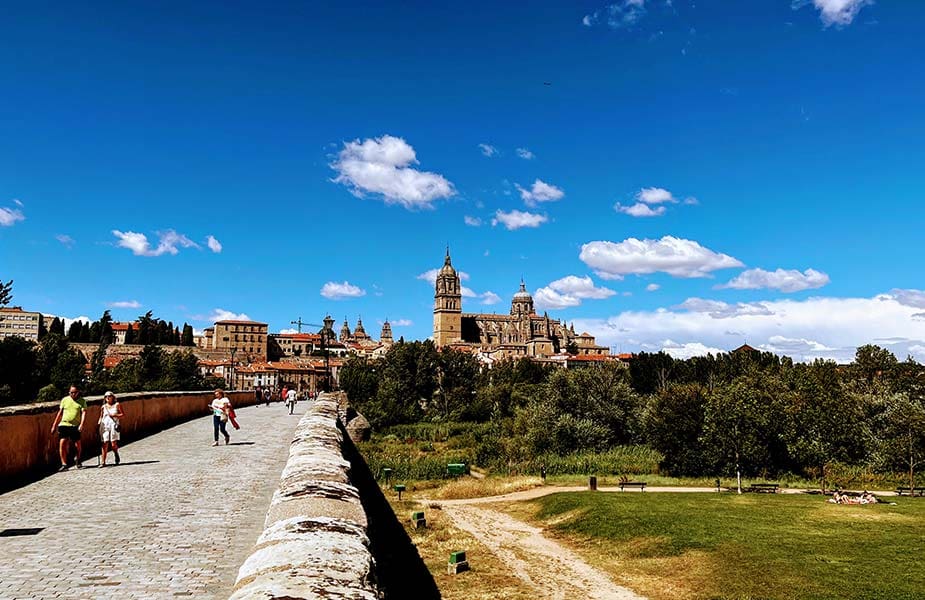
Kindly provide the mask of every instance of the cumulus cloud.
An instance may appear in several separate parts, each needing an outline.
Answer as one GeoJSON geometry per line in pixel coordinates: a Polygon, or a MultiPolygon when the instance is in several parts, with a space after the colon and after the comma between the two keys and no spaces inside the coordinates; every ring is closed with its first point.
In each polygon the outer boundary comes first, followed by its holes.
{"type": "Polygon", "coordinates": [[[890,291],[890,295],[898,302],[902,305],[917,308],[925,308],[925,291],[914,289],[894,289],[890,291]]]}
{"type": "Polygon", "coordinates": [[[409,165],[419,164],[414,149],[402,138],[385,135],[378,138],[347,142],[331,166],[338,174],[332,181],[346,185],[355,196],[362,197],[368,193],[381,196],[386,204],[398,204],[408,209],[432,208],[432,201],[455,195],[453,184],[439,174],[417,170],[409,165]]]}
{"type": "Polygon", "coordinates": [[[489,144],[481,143],[478,145],[483,155],[487,157],[491,157],[498,154],[497,148],[489,144]]]}
{"type": "Polygon", "coordinates": [[[298,329],[292,328],[283,328],[285,329],[281,329],[277,332],[280,334],[290,334],[299,333],[298,329]]]}
{"type": "Polygon", "coordinates": [[[646,286],[646,291],[651,292],[657,291],[660,287],[659,284],[651,283],[646,286]]]}
{"type": "Polygon", "coordinates": [[[359,297],[366,295],[366,291],[346,281],[342,282],[337,282],[329,281],[324,284],[320,291],[320,295],[326,298],[334,300],[359,297]]]}
{"type": "Polygon", "coordinates": [[[13,225],[17,222],[25,220],[25,217],[22,211],[19,209],[23,207],[22,201],[17,200],[13,200],[14,204],[19,208],[14,208],[0,207],[0,226],[8,227],[13,225]]]}
{"type": "Polygon", "coordinates": [[[677,203],[677,200],[670,191],[662,188],[651,187],[649,188],[642,188],[635,196],[638,201],[647,204],[677,203]]]}
{"type": "Polygon", "coordinates": [[[197,244],[184,235],[171,229],[166,231],[155,233],[158,237],[158,245],[152,248],[146,234],[130,231],[124,232],[117,230],[112,230],[113,235],[118,239],[116,246],[131,250],[134,255],[141,256],[156,257],[164,254],[177,255],[180,248],[200,248],[197,244]]]}
{"type": "Polygon", "coordinates": [[[482,222],[480,218],[466,215],[464,218],[464,223],[469,226],[477,227],[481,226],[482,222]]]}
{"type": "Polygon", "coordinates": [[[413,321],[409,319],[399,319],[389,322],[394,327],[404,327],[413,325],[413,321]]]}
{"type": "Polygon", "coordinates": [[[516,210],[505,212],[498,210],[492,220],[492,227],[501,224],[508,230],[514,230],[522,228],[535,228],[548,221],[548,217],[545,215],[516,210]]]}
{"type": "Polygon", "coordinates": [[[214,253],[220,253],[224,247],[222,245],[214,236],[210,235],[207,238],[207,245],[210,250],[214,253]]]}
{"type": "Polygon", "coordinates": [[[516,151],[517,156],[525,160],[530,160],[535,158],[535,154],[527,148],[517,148],[516,151]]]}
{"type": "Polygon", "coordinates": [[[857,15],[864,6],[873,4],[873,0],[792,0],[791,7],[795,10],[811,4],[819,11],[824,27],[836,26],[840,28],[851,24],[857,15]]]}
{"type": "Polygon", "coordinates": [[[597,287],[589,276],[581,277],[570,275],[554,281],[545,286],[538,289],[534,294],[535,303],[539,308],[550,309],[560,309],[580,305],[582,299],[605,299],[617,293],[609,288],[597,287]]]}
{"type": "Polygon", "coordinates": [[[570,307],[578,306],[582,303],[579,298],[565,294],[560,293],[547,287],[540,287],[533,295],[536,307],[542,309],[562,309],[570,307]]]}
{"type": "Polygon", "coordinates": [[[65,246],[70,249],[75,245],[76,241],[68,235],[62,234],[56,234],[55,239],[65,246]]]}
{"type": "Polygon", "coordinates": [[[251,319],[246,313],[238,313],[222,308],[214,308],[210,314],[206,315],[191,315],[189,319],[197,321],[213,322],[229,320],[246,321],[250,321],[251,319]]]}
{"type": "Polygon", "coordinates": [[[711,272],[716,270],[744,266],[741,262],[728,255],[714,252],[694,241],[670,236],[666,236],[658,240],[629,238],[619,243],[607,241],[595,241],[587,243],[582,246],[579,258],[604,279],[621,279],[628,274],[647,274],[657,272],[664,272],[677,277],[690,278],[709,277],[711,272]]]}
{"type": "Polygon", "coordinates": [[[708,354],[716,355],[724,351],[715,347],[707,346],[699,342],[678,343],[668,339],[660,344],[660,350],[665,352],[674,358],[682,360],[691,358],[695,356],[704,356],[708,354]]]}
{"type": "Polygon", "coordinates": [[[778,269],[774,271],[768,271],[757,268],[744,271],[726,284],[717,287],[721,288],[744,289],[776,289],[787,293],[823,287],[830,282],[829,275],[809,268],[804,271],[778,269]]]}
{"type": "Polygon", "coordinates": [[[481,300],[481,304],[486,305],[491,305],[496,304],[501,301],[501,297],[493,292],[487,291],[480,295],[481,300]]]}
{"type": "Polygon", "coordinates": [[[111,308],[134,309],[140,308],[142,304],[136,300],[130,300],[128,301],[115,301],[106,303],[106,307],[107,306],[111,308]]]}
{"type": "Polygon", "coordinates": [[[882,294],[868,298],[847,298],[815,297],[802,300],[785,299],[765,301],[741,306],[708,300],[692,299],[673,309],[661,308],[650,311],[626,311],[607,318],[574,320],[576,327],[591,332],[601,345],[619,345],[630,350],[658,351],[663,348],[665,340],[674,340],[680,344],[700,343],[707,347],[731,350],[746,340],[754,347],[792,356],[797,360],[824,358],[845,362],[852,360],[856,347],[886,338],[902,338],[889,347],[902,360],[915,344],[925,344],[925,319],[913,318],[922,310],[901,303],[891,294],[882,294]]]}
{"type": "Polygon", "coordinates": [[[731,317],[752,315],[763,316],[774,315],[762,302],[750,303],[742,303],[730,304],[720,301],[695,298],[689,298],[674,308],[694,312],[705,313],[716,319],[726,319],[731,317]]]}
{"type": "Polygon", "coordinates": [[[650,217],[661,216],[666,212],[666,208],[663,206],[657,206],[654,209],[645,203],[638,202],[630,206],[626,206],[618,203],[613,208],[617,211],[634,217],[650,217]]]}
{"type": "Polygon", "coordinates": [[[529,190],[524,188],[518,184],[514,184],[526,205],[532,207],[537,205],[537,203],[544,202],[558,201],[564,197],[564,191],[554,185],[549,184],[539,179],[536,179],[529,190]]]}

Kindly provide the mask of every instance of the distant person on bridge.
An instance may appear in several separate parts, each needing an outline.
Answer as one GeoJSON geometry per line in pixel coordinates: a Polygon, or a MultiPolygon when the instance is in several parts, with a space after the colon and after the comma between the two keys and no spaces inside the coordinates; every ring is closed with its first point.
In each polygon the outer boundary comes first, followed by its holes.
{"type": "Polygon", "coordinates": [[[104,402],[101,407],[101,415],[98,423],[100,430],[100,437],[102,446],[102,450],[100,462],[100,468],[106,465],[108,451],[111,449],[114,455],[115,465],[120,464],[120,460],[118,444],[120,437],[120,418],[124,416],[121,406],[117,401],[113,392],[107,391],[104,396],[104,402]]]}
{"type": "Polygon", "coordinates": [[[226,424],[229,418],[229,413],[231,409],[231,402],[224,394],[224,390],[220,389],[216,389],[214,393],[215,397],[208,408],[212,411],[213,417],[214,442],[211,446],[219,446],[218,438],[220,431],[223,435],[227,446],[230,442],[230,437],[226,430],[226,424]]]}
{"type": "Polygon", "coordinates": [[[263,398],[265,402],[265,405],[268,407],[270,403],[272,395],[272,392],[270,388],[266,387],[263,391],[263,398]]]}
{"type": "Polygon", "coordinates": [[[59,437],[59,451],[61,463],[60,471],[66,471],[69,467],[69,457],[72,440],[76,448],[76,456],[75,465],[78,469],[82,468],[81,459],[82,454],[81,439],[81,433],[86,413],[87,403],[81,396],[77,386],[71,386],[68,395],[63,398],[51,429],[53,435],[57,429],[59,437]]]}
{"type": "Polygon", "coordinates": [[[284,385],[280,393],[279,400],[282,402],[287,402],[288,394],[288,385],[284,385]]]}
{"type": "Polygon", "coordinates": [[[289,389],[286,395],[286,404],[288,408],[290,415],[293,414],[295,405],[296,405],[296,400],[297,394],[294,389],[289,389]]]}
{"type": "Polygon", "coordinates": [[[254,390],[255,404],[255,406],[259,406],[259,404],[263,399],[263,395],[262,391],[261,386],[256,386],[254,390]]]}

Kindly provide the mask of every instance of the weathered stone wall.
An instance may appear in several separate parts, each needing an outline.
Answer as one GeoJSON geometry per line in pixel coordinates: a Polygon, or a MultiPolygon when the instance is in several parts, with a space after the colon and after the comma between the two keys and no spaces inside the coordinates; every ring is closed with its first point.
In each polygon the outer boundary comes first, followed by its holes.
{"type": "MultiPolygon", "coordinates": [[[[50,431],[59,407],[59,401],[34,404],[0,408],[0,480],[6,485],[12,485],[23,478],[39,476],[59,465],[57,435],[50,431]]],[[[126,443],[175,424],[208,414],[207,406],[213,398],[213,392],[148,392],[119,394],[118,399],[125,414],[120,424],[122,441],[126,443]]],[[[82,432],[82,442],[84,458],[95,455],[100,449],[99,429],[97,425],[102,397],[87,397],[88,407],[82,432]]],[[[253,392],[227,392],[234,406],[244,406],[254,404],[253,392]]]]}
{"type": "Polygon", "coordinates": [[[350,481],[350,464],[344,457],[342,445],[344,441],[343,431],[338,425],[338,401],[334,396],[322,393],[300,420],[290,450],[290,456],[267,514],[265,531],[258,540],[254,551],[241,567],[231,598],[235,600],[263,598],[287,598],[292,600],[318,598],[376,599],[381,598],[376,579],[376,569],[367,534],[368,521],[357,489],[350,481]]]}

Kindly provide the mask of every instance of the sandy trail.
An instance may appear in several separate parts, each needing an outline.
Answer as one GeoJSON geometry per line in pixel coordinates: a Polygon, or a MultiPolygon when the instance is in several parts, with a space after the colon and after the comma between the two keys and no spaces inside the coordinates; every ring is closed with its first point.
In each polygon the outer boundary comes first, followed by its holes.
{"type": "Polygon", "coordinates": [[[582,598],[597,600],[645,600],[625,587],[618,586],[604,573],[588,564],[573,552],[554,541],[544,537],[541,529],[519,521],[503,513],[479,505],[470,501],[442,502],[445,512],[458,528],[468,532],[482,543],[503,562],[511,568],[512,573],[536,591],[537,598],[549,598],[559,600],[582,598]]]}

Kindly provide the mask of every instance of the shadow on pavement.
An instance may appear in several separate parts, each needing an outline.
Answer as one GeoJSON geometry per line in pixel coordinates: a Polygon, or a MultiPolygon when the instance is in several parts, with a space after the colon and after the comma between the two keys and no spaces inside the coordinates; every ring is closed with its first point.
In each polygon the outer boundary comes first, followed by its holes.
{"type": "Polygon", "coordinates": [[[368,531],[371,544],[371,551],[376,561],[376,576],[385,600],[412,598],[416,600],[438,600],[441,596],[433,578],[404,528],[397,518],[363,458],[339,422],[344,438],[344,456],[351,464],[351,481],[359,490],[360,498],[369,522],[368,531]]]}

